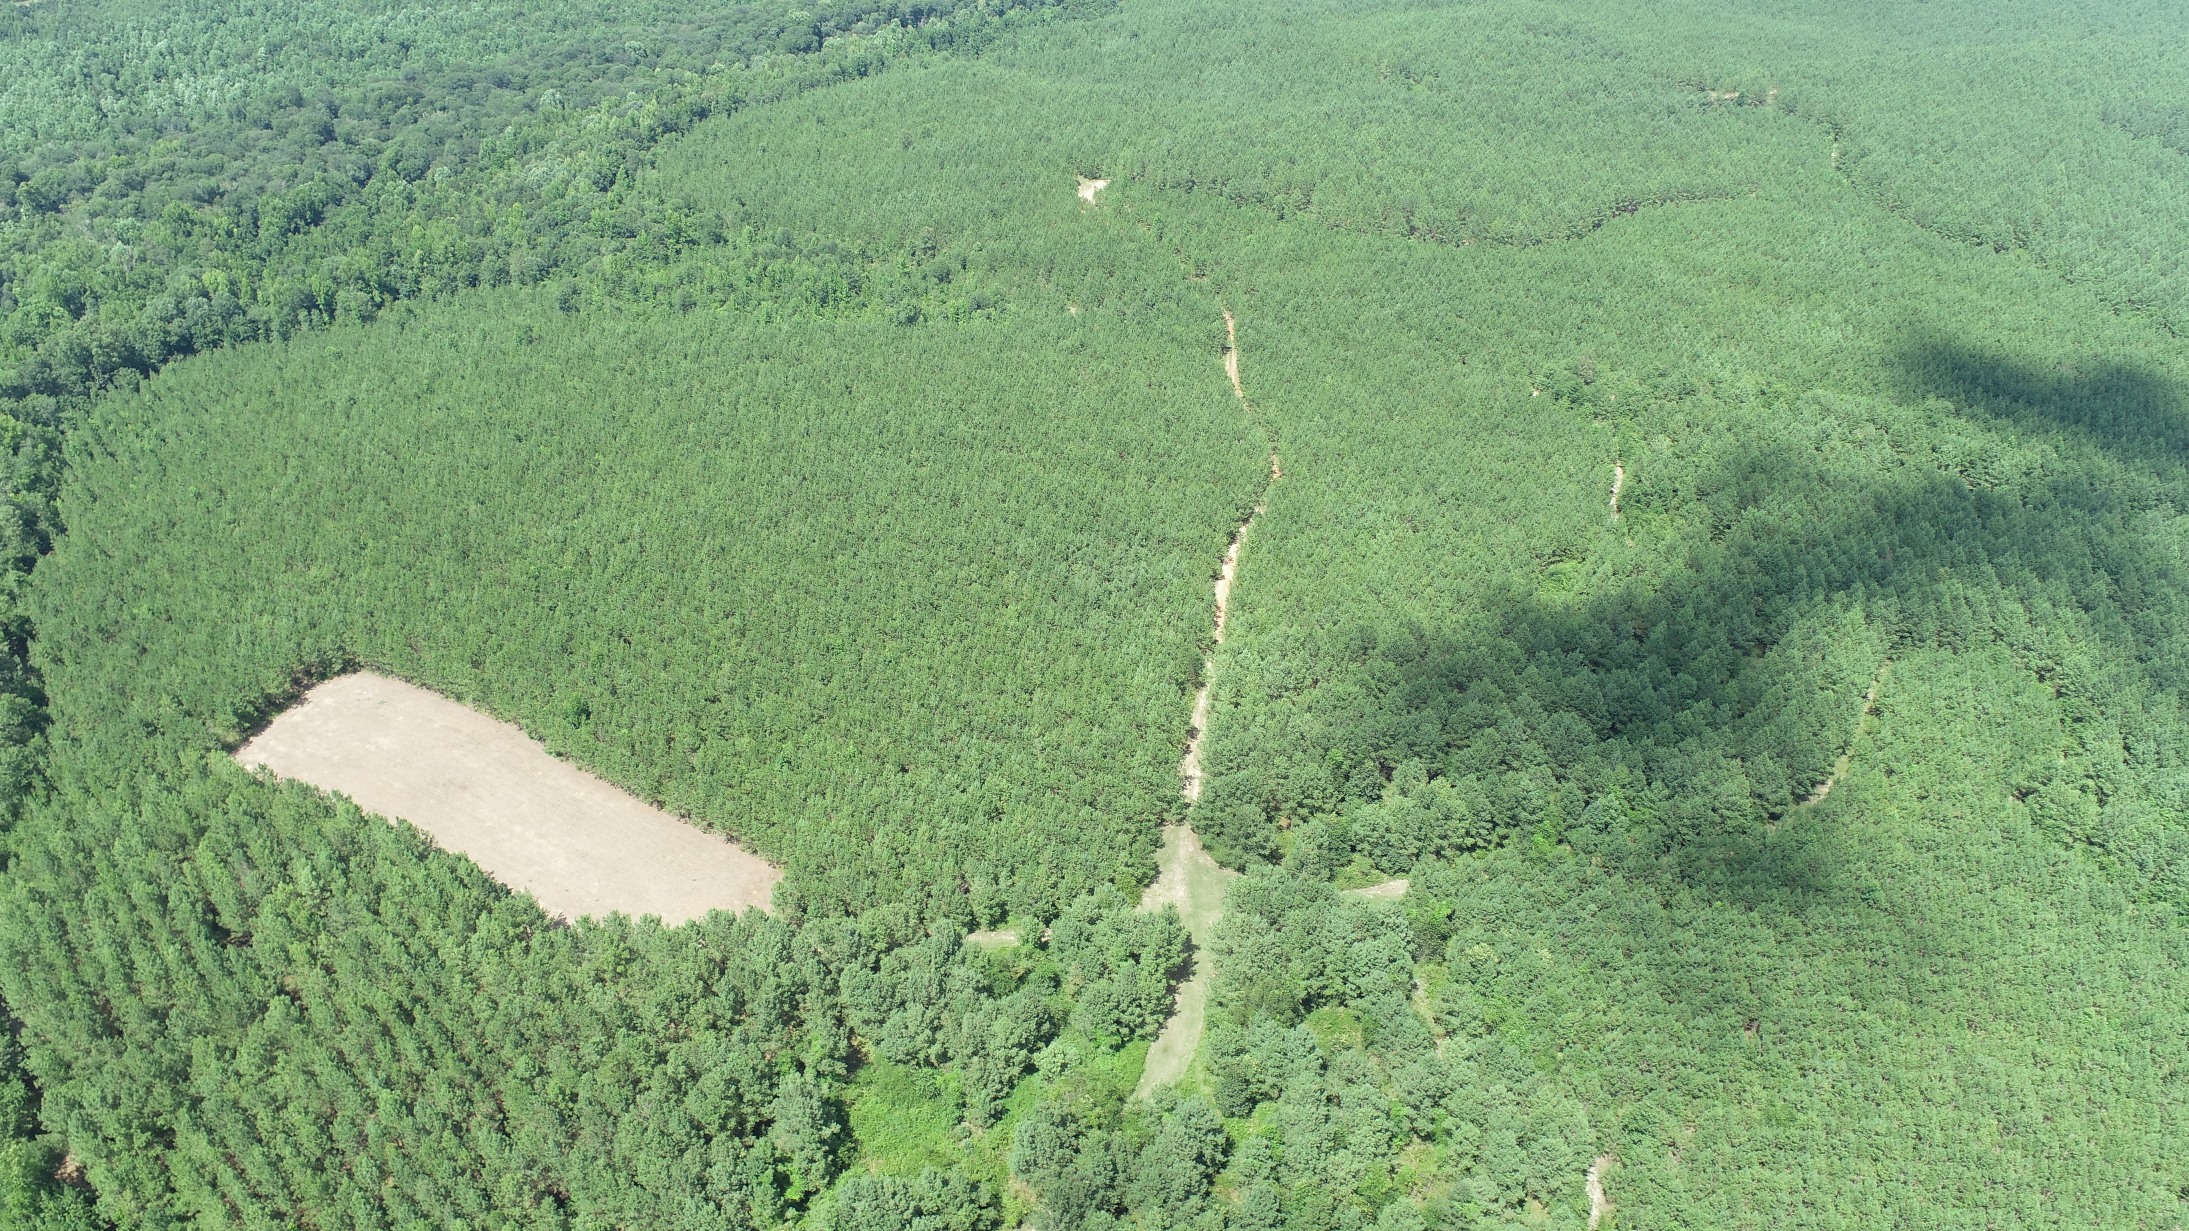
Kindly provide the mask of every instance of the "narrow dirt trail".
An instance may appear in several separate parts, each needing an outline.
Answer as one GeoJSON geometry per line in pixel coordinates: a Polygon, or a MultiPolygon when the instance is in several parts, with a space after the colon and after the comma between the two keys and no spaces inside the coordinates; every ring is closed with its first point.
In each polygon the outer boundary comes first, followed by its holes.
{"type": "Polygon", "coordinates": [[[1238,399],[1244,404],[1245,396],[1239,373],[1239,359],[1236,338],[1236,324],[1234,315],[1227,307],[1223,312],[1227,336],[1227,341],[1224,353],[1224,364],[1227,376],[1238,399]]]}
{"type": "Polygon", "coordinates": [[[1623,463],[1615,462],[1613,480],[1610,493],[1609,507],[1611,518],[1616,519],[1620,516],[1619,501],[1624,482],[1623,463]]]}
{"type": "Polygon", "coordinates": [[[1826,799],[1836,784],[1849,770],[1855,746],[1869,729],[1876,712],[1876,700],[1880,689],[1889,674],[1892,663],[1888,659],[1881,666],[1864,696],[1863,707],[1856,726],[1846,747],[1837,759],[1827,776],[1811,795],[1798,802],[1800,807],[1812,806],[1826,799]]]}
{"type": "MultiPolygon", "coordinates": [[[[1197,949],[1190,977],[1177,989],[1174,1010],[1150,1050],[1135,1097],[1143,1098],[1182,1076],[1191,1064],[1203,1031],[1211,972],[1206,955],[1229,883],[1239,875],[1218,865],[1206,853],[1189,823],[1183,822],[1166,828],[1156,881],[1145,891],[1139,909],[1151,912],[1174,906],[1197,949]]],[[[1249,515],[1235,528],[1214,580],[1213,643],[1202,663],[1200,685],[1193,702],[1186,748],[1179,766],[1182,799],[1190,806],[1201,798],[1204,780],[1201,752],[1210,716],[1216,649],[1225,636],[1231,589],[1246,536],[1265,510],[1270,490],[1284,477],[1274,437],[1254,411],[1240,380],[1235,315],[1227,308],[1223,310],[1227,338],[1223,358],[1226,375],[1243,410],[1269,440],[1269,471],[1261,492],[1249,515]]]]}
{"type": "Polygon", "coordinates": [[[1190,1066],[1203,1033],[1212,973],[1206,956],[1229,884],[1240,874],[1223,868],[1207,855],[1189,824],[1167,826],[1159,859],[1159,876],[1143,895],[1140,910],[1151,912],[1174,906],[1194,945],[1193,970],[1176,992],[1173,1011],[1149,1051],[1134,1097],[1147,1098],[1158,1088],[1178,1080],[1190,1066]]]}
{"type": "MultiPolygon", "coordinates": [[[[1273,438],[1269,450],[1269,474],[1259,498],[1248,516],[1235,528],[1213,583],[1214,602],[1213,625],[1215,645],[1220,645],[1225,637],[1231,590],[1246,536],[1265,509],[1270,490],[1283,478],[1279,456],[1273,438]]],[[[1201,685],[1194,699],[1186,748],[1180,764],[1181,795],[1189,804],[1199,800],[1203,784],[1201,749],[1209,717],[1215,651],[1214,644],[1202,662],[1201,685]]],[[[1254,417],[1240,379],[1235,317],[1229,309],[1223,310],[1227,341],[1223,357],[1226,374],[1243,409],[1254,417]]]]}
{"type": "Polygon", "coordinates": [[[1587,1226],[1593,1231],[1612,1210],[1604,1183],[1605,1171],[1616,1162],[1612,1155],[1604,1154],[1595,1159],[1586,1173],[1585,1187],[1590,1207],[1587,1226]]]}

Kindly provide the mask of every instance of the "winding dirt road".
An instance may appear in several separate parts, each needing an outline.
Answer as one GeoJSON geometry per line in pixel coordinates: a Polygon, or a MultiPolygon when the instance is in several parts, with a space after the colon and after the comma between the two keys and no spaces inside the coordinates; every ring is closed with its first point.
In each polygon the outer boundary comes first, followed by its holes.
{"type": "MultiPolygon", "coordinates": [[[[1265,510],[1269,492],[1282,477],[1281,461],[1272,437],[1269,452],[1269,474],[1256,505],[1234,531],[1213,582],[1214,602],[1213,627],[1215,644],[1220,645],[1225,636],[1230,593],[1247,533],[1265,510]]],[[[1189,804],[1199,800],[1203,784],[1201,748],[1209,716],[1215,650],[1213,644],[1201,667],[1202,682],[1194,700],[1186,749],[1180,764],[1181,795],[1189,804]]],[[[1223,357],[1226,374],[1243,409],[1260,425],[1246,397],[1240,378],[1235,318],[1229,309],[1223,310],[1227,339],[1223,357]]]]}
{"type": "MultiPolygon", "coordinates": [[[[1191,1063],[1203,1030],[1211,972],[1205,957],[1229,882],[1238,876],[1210,859],[1188,822],[1167,828],[1159,861],[1159,875],[1144,895],[1139,909],[1151,912],[1175,906],[1197,950],[1191,975],[1177,990],[1173,1013],[1150,1050],[1135,1097],[1145,1097],[1182,1076],[1191,1063]]],[[[1246,537],[1265,509],[1270,491],[1284,477],[1273,434],[1255,413],[1240,380],[1235,317],[1228,308],[1223,310],[1227,339],[1223,357],[1225,372],[1242,409],[1269,439],[1269,471],[1260,496],[1248,516],[1235,528],[1214,581],[1213,643],[1201,666],[1201,684],[1194,698],[1186,747],[1180,763],[1181,796],[1190,806],[1200,799],[1205,778],[1200,753],[1210,717],[1215,648],[1224,640],[1231,588],[1246,537]]]]}

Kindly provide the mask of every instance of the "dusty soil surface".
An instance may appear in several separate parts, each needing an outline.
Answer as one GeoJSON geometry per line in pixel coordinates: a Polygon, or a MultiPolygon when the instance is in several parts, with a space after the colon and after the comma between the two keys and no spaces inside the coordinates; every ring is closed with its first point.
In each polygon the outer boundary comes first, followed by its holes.
{"type": "Polygon", "coordinates": [[[1225,369],[1236,396],[1244,402],[1245,396],[1239,373],[1239,358],[1236,337],[1235,318],[1231,310],[1225,309],[1223,313],[1227,337],[1224,358],[1225,369]]]}
{"type": "Polygon", "coordinates": [[[1079,176],[1077,193],[1078,197],[1085,202],[1093,203],[1098,193],[1109,185],[1110,181],[1105,178],[1092,179],[1079,176]]]}
{"type": "Polygon", "coordinates": [[[978,930],[968,934],[964,941],[967,946],[987,950],[1013,947],[1019,943],[1018,933],[1012,929],[997,929],[993,930],[978,930]]]}
{"type": "Polygon", "coordinates": [[[1218,865],[1205,851],[1190,825],[1166,826],[1164,843],[1159,853],[1159,876],[1144,892],[1140,905],[1141,911],[1153,913],[1167,906],[1176,907],[1183,925],[1197,945],[1206,945],[1221,914],[1222,900],[1230,882],[1240,874],[1218,865]]]}
{"type": "Polygon", "coordinates": [[[1611,1155],[1605,1154],[1594,1160],[1586,1175],[1586,1190],[1590,1205],[1588,1228],[1597,1228],[1604,1217],[1612,1211],[1603,1181],[1605,1172],[1615,1162],[1611,1155]]]}
{"type": "Polygon", "coordinates": [[[716,910],[767,909],[782,870],[724,839],[696,828],[551,755],[522,731],[415,685],[371,673],[355,673],[320,684],[234,754],[240,763],[348,796],[368,811],[409,822],[432,836],[443,848],[467,856],[498,881],[532,895],[546,912],[567,918],[654,915],[674,926],[716,910]]]}
{"type": "Polygon", "coordinates": [[[1615,463],[1609,503],[1610,515],[1615,519],[1620,516],[1619,503],[1620,494],[1623,488],[1624,478],[1623,463],[1615,463]]]}
{"type": "Polygon", "coordinates": [[[1190,1065],[1203,1029],[1211,972],[1206,955],[1229,883],[1239,874],[1221,867],[1208,856],[1191,827],[1183,824],[1168,827],[1159,857],[1159,876],[1144,893],[1139,909],[1153,913],[1167,905],[1175,907],[1197,950],[1191,975],[1177,990],[1173,1013],[1150,1050],[1135,1097],[1146,1097],[1159,1087],[1178,1080],[1190,1065]]]}
{"type": "MultiPolygon", "coordinates": [[[[1181,795],[1189,804],[1199,800],[1204,780],[1200,752],[1210,715],[1213,654],[1203,663],[1202,684],[1196,693],[1191,714],[1187,745],[1180,764],[1181,795]]],[[[1213,585],[1215,598],[1214,611],[1215,641],[1220,644],[1223,639],[1230,590],[1250,520],[1235,531],[1213,585]]]]}
{"type": "Polygon", "coordinates": [[[1136,1099],[1149,1099],[1158,1088],[1178,1082],[1190,1066],[1205,1028],[1207,1003],[1211,978],[1203,962],[1197,962],[1193,976],[1179,986],[1175,995],[1173,1011],[1148,1053],[1141,1079],[1133,1094],[1136,1099]]]}
{"type": "Polygon", "coordinates": [[[1410,1005],[1418,1018],[1432,1034],[1436,1051],[1439,1057],[1445,1056],[1448,1045],[1448,1032],[1440,1022],[1429,1000],[1426,982],[1421,972],[1417,969],[1409,999],[1410,1005]]]}
{"type": "Polygon", "coordinates": [[[1397,878],[1379,884],[1343,891],[1349,896],[1366,899],[1389,901],[1402,899],[1410,886],[1408,878],[1397,878]]]}
{"type": "MultiPolygon", "coordinates": [[[[1220,645],[1225,635],[1230,593],[1246,535],[1265,509],[1267,491],[1283,478],[1280,458],[1273,445],[1269,456],[1270,478],[1264,489],[1264,502],[1258,502],[1247,518],[1235,530],[1213,584],[1214,600],[1214,642],[1220,645]]],[[[1214,651],[1204,660],[1201,684],[1192,707],[1187,745],[1179,767],[1182,797],[1190,804],[1199,799],[1204,781],[1199,752],[1210,714],[1210,691],[1214,651]]],[[[1240,379],[1234,315],[1226,308],[1223,313],[1227,338],[1224,354],[1225,371],[1238,399],[1244,407],[1246,399],[1240,379]]]]}
{"type": "MultiPolygon", "coordinates": [[[[1151,912],[1174,905],[1197,949],[1191,976],[1177,990],[1173,1013],[1149,1051],[1136,1096],[1143,1098],[1182,1076],[1190,1065],[1203,1031],[1211,971],[1206,954],[1229,882],[1238,875],[1217,865],[1206,853],[1189,824],[1167,827],[1159,861],[1159,876],[1144,894],[1139,909],[1151,912]]],[[[1263,499],[1234,531],[1214,583],[1213,640],[1220,645],[1225,635],[1230,593],[1245,538],[1266,506],[1267,491],[1283,478],[1279,456],[1272,443],[1269,476],[1263,499]]],[[[1190,805],[1201,797],[1203,779],[1200,752],[1210,715],[1214,648],[1202,666],[1202,684],[1195,696],[1186,749],[1179,768],[1182,798],[1190,805]]],[[[1230,309],[1223,310],[1227,342],[1223,356],[1226,375],[1242,408],[1252,412],[1240,381],[1235,319],[1230,309]]]]}

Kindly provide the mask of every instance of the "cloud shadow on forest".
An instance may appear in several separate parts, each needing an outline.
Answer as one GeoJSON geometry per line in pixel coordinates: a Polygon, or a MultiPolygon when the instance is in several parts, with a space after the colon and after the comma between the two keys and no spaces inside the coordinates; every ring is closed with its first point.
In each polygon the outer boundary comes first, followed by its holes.
{"type": "MultiPolygon", "coordinates": [[[[1681,567],[1660,580],[1572,598],[1519,587],[1488,596],[1448,627],[1387,636],[1375,650],[1385,683],[1341,740],[1384,774],[1413,759],[1452,781],[1471,779],[1490,801],[1501,830],[1525,840],[1534,817],[1550,812],[1575,848],[1616,860],[1630,872],[1763,912],[1804,914],[1833,908],[1860,891],[1840,866],[1830,808],[1797,807],[1827,775],[1860,724],[1865,694],[1884,662],[1912,649],[2002,647],[2036,669],[2075,637],[2092,638],[2085,655],[2163,692],[2167,668],[2140,645],[2173,589],[2170,567],[2125,538],[2103,503],[2087,498],[2105,477],[2072,464],[2014,486],[1988,487],[1947,469],[1918,466],[1864,478],[1856,457],[1827,458],[1797,426],[1786,436],[1745,443],[1686,487],[1700,506],[1679,511],[1699,526],[1681,567]],[[1587,804],[1617,790],[1618,816],[1587,804]]],[[[2177,461],[2188,438],[2179,391],[2165,377],[2118,362],[2058,372],[1924,339],[1905,352],[1910,392],[1951,396],[1977,423],[2030,422],[2088,437],[2122,459],[2177,461]]]]}
{"type": "Polygon", "coordinates": [[[2103,357],[2047,366],[1924,332],[1898,351],[1893,360],[1894,391],[1912,401],[1941,396],[1968,413],[2029,429],[2060,431],[2098,446],[2127,462],[2182,462],[2189,459],[2189,399],[2175,380],[2131,363],[2103,357]]]}

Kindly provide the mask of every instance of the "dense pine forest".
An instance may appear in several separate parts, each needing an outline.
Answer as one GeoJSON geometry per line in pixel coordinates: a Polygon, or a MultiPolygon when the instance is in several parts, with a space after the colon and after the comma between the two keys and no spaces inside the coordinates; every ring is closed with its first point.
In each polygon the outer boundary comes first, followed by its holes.
{"type": "Polygon", "coordinates": [[[1273,0],[835,0],[822,4],[41,0],[0,7],[0,411],[8,454],[0,745],[0,1225],[42,1228],[691,1228],[695,1231],[1473,1231],[1478,1228],[2184,1227],[2189,1215],[2189,347],[2189,20],[2169,5],[1273,0]],[[693,921],[557,918],[423,833],[227,755],[313,683],[363,667],[517,723],[556,755],[784,867],[772,910],[693,921]],[[1165,907],[1158,866],[1187,826],[1218,864],[1165,907]]]}

